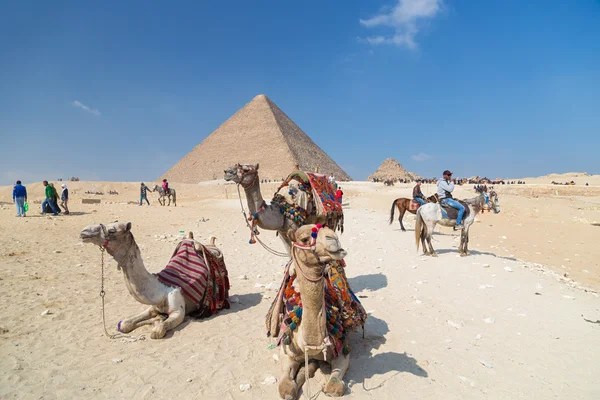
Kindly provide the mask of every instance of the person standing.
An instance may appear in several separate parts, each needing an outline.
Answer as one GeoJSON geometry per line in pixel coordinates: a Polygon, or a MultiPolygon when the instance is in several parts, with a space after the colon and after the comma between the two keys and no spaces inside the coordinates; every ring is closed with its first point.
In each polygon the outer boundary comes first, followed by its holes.
{"type": "Polygon", "coordinates": [[[26,187],[22,185],[20,180],[17,180],[16,184],[13,189],[13,202],[15,203],[17,212],[17,217],[25,217],[26,215],[24,207],[25,202],[27,202],[27,194],[26,187]]]}
{"type": "Polygon", "coordinates": [[[42,204],[42,215],[46,214],[46,207],[50,207],[52,211],[54,216],[58,215],[57,211],[56,206],[53,201],[54,196],[54,192],[52,186],[49,185],[48,181],[43,181],[43,184],[45,188],[45,195],[46,197],[42,204]]]}
{"type": "Polygon", "coordinates": [[[143,202],[145,199],[149,207],[150,205],[150,204],[147,198],[147,192],[149,189],[142,181],[140,189],[140,204],[138,205],[142,206],[143,202]]]}
{"type": "Polygon", "coordinates": [[[446,169],[443,173],[443,180],[438,181],[437,186],[438,186],[437,193],[440,199],[440,203],[443,203],[449,206],[458,210],[458,215],[456,221],[456,229],[463,229],[462,220],[465,210],[464,206],[457,201],[453,199],[452,193],[454,189],[454,184],[452,180],[452,172],[446,169]]]}
{"type": "Polygon", "coordinates": [[[68,204],[69,198],[69,192],[66,184],[62,184],[61,186],[63,190],[62,189],[61,198],[61,206],[65,211],[65,215],[69,214],[68,204]]]}
{"type": "Polygon", "coordinates": [[[335,194],[336,201],[342,204],[343,196],[343,192],[341,186],[339,186],[335,194]]]}

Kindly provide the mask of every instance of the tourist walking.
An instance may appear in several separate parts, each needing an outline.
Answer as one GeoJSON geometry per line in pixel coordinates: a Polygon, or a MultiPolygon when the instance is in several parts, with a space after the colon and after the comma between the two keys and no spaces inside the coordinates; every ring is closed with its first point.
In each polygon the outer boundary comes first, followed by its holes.
{"type": "Polygon", "coordinates": [[[142,206],[143,202],[145,199],[149,207],[150,204],[147,197],[147,192],[149,189],[142,181],[140,189],[140,204],[138,205],[142,206]]]}
{"type": "Polygon", "coordinates": [[[17,212],[17,217],[25,217],[26,215],[24,207],[25,202],[27,202],[27,194],[26,187],[22,185],[20,180],[17,180],[16,184],[13,189],[13,201],[15,204],[17,212]]]}
{"type": "Polygon", "coordinates": [[[46,214],[46,210],[48,206],[51,210],[54,216],[57,216],[58,214],[57,210],[57,206],[54,202],[54,194],[53,187],[49,185],[48,181],[43,181],[43,184],[45,188],[45,199],[42,204],[42,215],[46,214]]]}
{"type": "Polygon", "coordinates": [[[336,190],[335,197],[336,199],[341,205],[343,197],[343,192],[341,187],[338,187],[337,192],[336,190]]]}
{"type": "Polygon", "coordinates": [[[67,215],[70,213],[68,207],[69,196],[69,192],[66,184],[62,184],[61,186],[63,190],[62,189],[61,198],[61,206],[65,211],[65,215],[67,215]]]}

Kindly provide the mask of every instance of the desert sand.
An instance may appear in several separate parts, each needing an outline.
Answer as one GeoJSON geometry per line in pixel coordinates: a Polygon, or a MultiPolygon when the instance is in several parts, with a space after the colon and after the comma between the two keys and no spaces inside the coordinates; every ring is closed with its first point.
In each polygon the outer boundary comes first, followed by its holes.
{"type": "MultiPolygon", "coordinates": [[[[235,186],[217,182],[198,185],[172,183],[178,192],[178,207],[158,207],[155,194],[150,194],[151,207],[137,205],[139,183],[69,182],[72,215],[55,217],[40,216],[38,208],[44,193],[41,184],[28,184],[31,208],[28,218],[16,218],[9,187],[0,187],[0,319],[0,398],[53,399],[78,398],[127,398],[278,399],[276,384],[261,384],[269,376],[279,377],[279,365],[272,356],[279,353],[264,332],[264,317],[276,292],[265,287],[280,285],[285,260],[267,253],[261,246],[248,244],[249,234],[242,216],[235,186]],[[239,300],[230,309],[204,320],[189,319],[163,340],[150,340],[148,326],[135,331],[146,335],[146,340],[129,341],[104,337],[101,318],[99,249],[79,242],[78,234],[85,225],[117,221],[132,221],[132,230],[150,272],[158,272],[168,262],[182,229],[204,242],[212,234],[224,252],[232,287],[230,293],[239,300]],[[82,198],[100,198],[101,204],[78,204],[82,198]],[[84,195],[85,190],[104,191],[105,196],[84,195]],[[120,195],[108,196],[108,190],[117,190],[120,195]]],[[[339,237],[347,252],[347,276],[369,314],[364,340],[359,332],[350,337],[351,363],[346,378],[348,399],[550,399],[600,399],[600,300],[596,291],[600,290],[600,179],[586,176],[591,186],[557,187],[544,182],[498,187],[502,212],[480,214],[471,230],[471,257],[462,258],[457,255],[458,234],[447,228],[438,228],[432,243],[441,256],[428,259],[415,249],[412,214],[403,219],[408,232],[401,232],[396,221],[390,226],[387,221],[393,199],[411,194],[411,185],[387,186],[361,182],[344,183],[345,233],[339,237]]],[[[107,257],[105,276],[107,325],[111,333],[119,320],[145,309],[130,296],[114,261],[107,257]]],[[[275,233],[263,231],[260,238],[275,248],[283,249],[275,233]]],[[[319,373],[310,382],[313,395],[324,379],[319,373]]],[[[263,185],[263,195],[268,199],[277,185],[263,185]]],[[[468,187],[458,188],[458,197],[473,197],[468,187]]],[[[434,186],[423,185],[425,195],[433,194],[434,186]]]]}

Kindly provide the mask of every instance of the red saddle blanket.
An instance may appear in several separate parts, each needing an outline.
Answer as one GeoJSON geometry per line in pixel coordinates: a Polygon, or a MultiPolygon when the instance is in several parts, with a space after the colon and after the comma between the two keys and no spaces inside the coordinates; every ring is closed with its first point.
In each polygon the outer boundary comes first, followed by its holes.
{"type": "Polygon", "coordinates": [[[417,202],[413,200],[411,200],[409,204],[409,208],[407,208],[411,211],[416,211],[420,206],[421,205],[417,202]]]}
{"type": "Polygon", "coordinates": [[[172,257],[165,269],[156,274],[160,282],[171,287],[179,287],[185,296],[196,304],[202,309],[210,310],[211,315],[221,309],[230,307],[228,296],[229,286],[228,273],[223,259],[212,254],[201,244],[201,252],[197,252],[194,246],[194,240],[183,240],[178,244],[172,257]]]}

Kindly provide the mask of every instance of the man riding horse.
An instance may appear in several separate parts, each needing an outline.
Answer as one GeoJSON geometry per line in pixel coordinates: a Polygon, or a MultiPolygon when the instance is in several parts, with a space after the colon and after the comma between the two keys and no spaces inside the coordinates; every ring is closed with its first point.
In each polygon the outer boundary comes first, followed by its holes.
{"type": "Polygon", "coordinates": [[[425,204],[427,201],[426,197],[424,195],[421,190],[421,180],[416,180],[416,185],[413,189],[413,200],[421,205],[421,206],[425,204]]]}
{"type": "Polygon", "coordinates": [[[440,204],[445,204],[449,206],[458,210],[458,215],[456,219],[456,229],[463,229],[462,221],[465,210],[464,206],[457,201],[453,199],[452,193],[454,189],[454,184],[452,180],[452,172],[446,169],[443,173],[443,180],[438,181],[437,185],[438,187],[437,192],[440,199],[440,204]]]}

